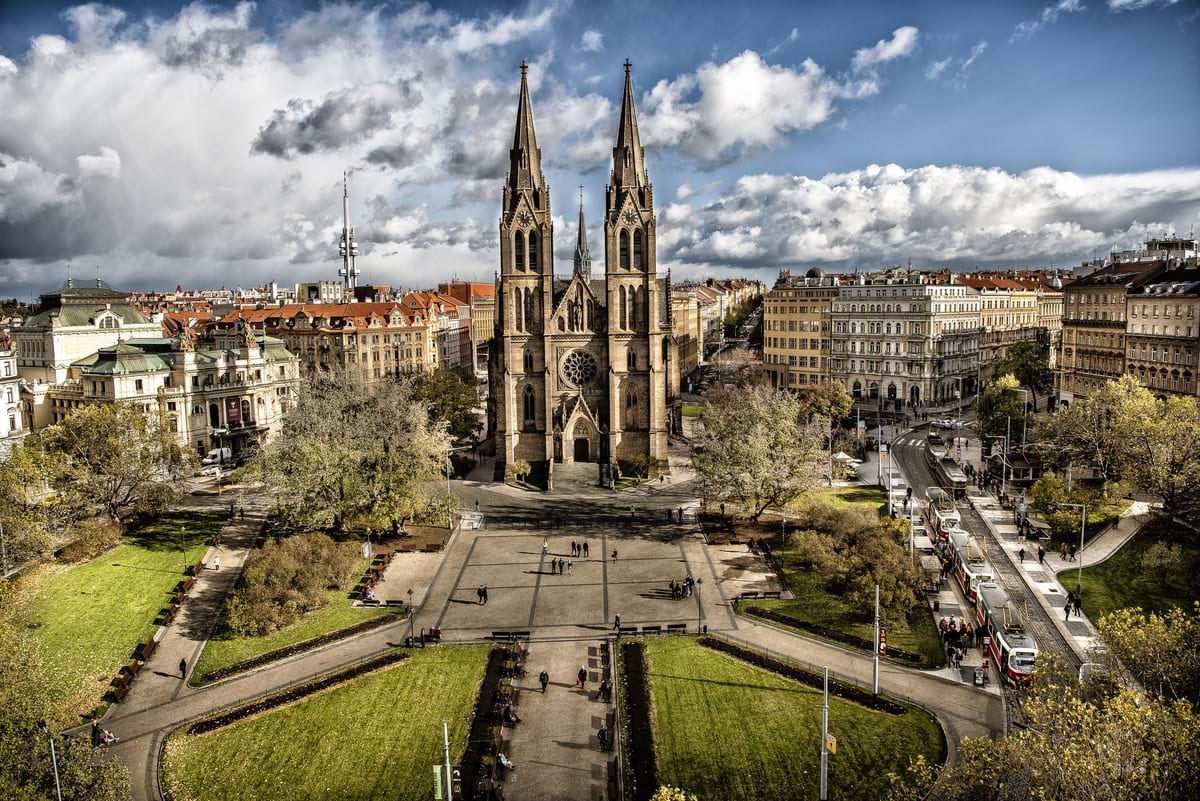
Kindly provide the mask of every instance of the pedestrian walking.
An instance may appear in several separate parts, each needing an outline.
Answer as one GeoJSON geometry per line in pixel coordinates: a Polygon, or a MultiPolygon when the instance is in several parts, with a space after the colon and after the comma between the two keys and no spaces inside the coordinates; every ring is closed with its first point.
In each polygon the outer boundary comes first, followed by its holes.
{"type": "Polygon", "coordinates": [[[660,474],[660,489],[663,485],[665,480],[665,475],[660,474]]]}
{"type": "Polygon", "coordinates": [[[684,511],[683,507],[678,507],[678,521],[681,523],[685,521],[683,515],[684,511]]]}
{"type": "Polygon", "coordinates": [[[477,603],[481,605],[483,604],[483,585],[479,585],[477,589],[477,603]]]}
{"type": "Polygon", "coordinates": [[[1073,606],[1076,617],[1080,617],[1082,613],[1081,606],[1082,602],[1081,597],[1077,595],[1074,600],[1073,606]]]}
{"type": "Polygon", "coordinates": [[[549,681],[549,676],[547,670],[542,670],[539,675],[539,681],[541,685],[542,693],[545,694],[549,681]]]}
{"type": "Polygon", "coordinates": [[[618,557],[618,552],[615,548],[612,552],[611,557],[611,561],[615,563],[616,562],[618,557]]]}
{"type": "Polygon", "coordinates": [[[565,561],[560,558],[557,563],[558,571],[560,575],[564,572],[565,561]]]}
{"type": "Polygon", "coordinates": [[[244,507],[240,507],[239,510],[240,519],[244,520],[245,514],[245,512],[244,507]]]}
{"type": "Polygon", "coordinates": [[[630,507],[631,520],[635,519],[636,515],[636,510],[635,508],[632,504],[630,507]]]}
{"type": "Polygon", "coordinates": [[[1039,544],[1038,551],[1038,561],[1040,564],[1044,564],[1044,559],[1045,551],[1043,547],[1039,544]]]}
{"type": "Polygon", "coordinates": [[[582,546],[582,553],[584,558],[587,558],[589,554],[589,546],[587,541],[585,540],[582,546]]]}
{"type": "Polygon", "coordinates": [[[219,555],[214,556],[213,565],[213,570],[219,570],[220,562],[219,555]]]}
{"type": "Polygon", "coordinates": [[[620,626],[620,614],[615,614],[614,617],[614,625],[613,630],[619,630],[620,626]]]}
{"type": "Polygon", "coordinates": [[[484,586],[482,592],[482,601],[485,606],[488,602],[488,590],[486,586],[484,586]]]}
{"type": "Polygon", "coordinates": [[[475,512],[477,513],[480,511],[480,507],[479,502],[478,500],[475,500],[474,504],[475,508],[475,512]]]}
{"type": "Polygon", "coordinates": [[[1071,544],[1069,551],[1069,561],[1076,562],[1077,545],[1071,544]]]}
{"type": "Polygon", "coordinates": [[[1068,549],[1068,545],[1065,543],[1063,543],[1060,550],[1060,560],[1064,561],[1067,559],[1068,549]]]}
{"type": "Polygon", "coordinates": [[[186,658],[180,660],[179,666],[181,675],[181,678],[186,678],[187,667],[187,663],[186,658]]]}
{"type": "Polygon", "coordinates": [[[1023,547],[1018,550],[1019,561],[1023,562],[1025,558],[1025,551],[1023,547]]]}
{"type": "Polygon", "coordinates": [[[603,752],[607,750],[608,732],[606,728],[602,725],[598,732],[599,749],[603,752]]]}
{"type": "Polygon", "coordinates": [[[548,539],[544,537],[542,546],[543,554],[548,554],[548,539]]]}
{"type": "Polygon", "coordinates": [[[1064,622],[1068,622],[1073,606],[1072,602],[1069,598],[1065,605],[1064,610],[1065,613],[1064,618],[1064,622]]]}
{"type": "Polygon", "coordinates": [[[576,541],[572,539],[571,544],[571,553],[572,557],[577,556],[577,551],[578,545],[576,541]]]}
{"type": "Polygon", "coordinates": [[[586,666],[581,666],[581,667],[577,675],[577,684],[580,688],[584,688],[587,678],[587,671],[586,666]]]}
{"type": "Polygon", "coordinates": [[[567,575],[570,576],[572,575],[573,564],[573,560],[568,560],[567,565],[567,575]]]}

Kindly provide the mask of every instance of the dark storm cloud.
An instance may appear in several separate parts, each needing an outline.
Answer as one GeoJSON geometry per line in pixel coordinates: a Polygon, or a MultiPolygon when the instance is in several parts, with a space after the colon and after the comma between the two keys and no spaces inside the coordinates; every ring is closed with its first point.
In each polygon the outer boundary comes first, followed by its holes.
{"type": "Polygon", "coordinates": [[[343,91],[327,94],[318,104],[304,98],[295,98],[289,101],[285,109],[277,109],[261,128],[251,147],[251,151],[288,159],[320,151],[334,150],[366,139],[378,131],[387,129],[395,112],[416,107],[422,100],[421,93],[404,81],[395,83],[374,83],[355,86],[343,91]]]}

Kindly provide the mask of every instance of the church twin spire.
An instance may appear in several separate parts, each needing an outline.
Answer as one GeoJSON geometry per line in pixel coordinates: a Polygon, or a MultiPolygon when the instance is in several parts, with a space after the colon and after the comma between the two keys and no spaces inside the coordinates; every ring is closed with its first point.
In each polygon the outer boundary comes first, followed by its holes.
{"type": "Polygon", "coordinates": [[[583,187],[580,186],[580,203],[577,242],[574,254],[574,273],[582,276],[585,281],[590,280],[592,263],[589,245],[587,241],[583,205],[583,187]]]}
{"type": "Polygon", "coordinates": [[[521,65],[521,84],[517,118],[512,149],[510,151],[510,166],[506,184],[507,189],[517,191],[527,189],[544,190],[544,180],[540,164],[540,149],[537,145],[527,79],[527,64],[523,61],[521,65]]]}
{"type": "Polygon", "coordinates": [[[645,188],[648,184],[644,163],[644,149],[640,143],[634,105],[631,77],[631,62],[627,59],[625,63],[625,79],[617,141],[613,151],[614,165],[611,178],[611,185],[615,188],[645,188]]]}

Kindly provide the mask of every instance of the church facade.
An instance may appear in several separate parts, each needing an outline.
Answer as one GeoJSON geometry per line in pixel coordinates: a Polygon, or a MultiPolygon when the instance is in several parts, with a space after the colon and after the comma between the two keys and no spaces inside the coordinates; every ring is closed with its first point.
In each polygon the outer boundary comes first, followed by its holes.
{"type": "Polygon", "coordinates": [[[678,357],[672,332],[670,278],[656,275],[656,217],[636,121],[628,60],[610,180],[605,191],[603,277],[593,278],[581,198],[579,231],[571,276],[555,277],[550,190],[542,174],[524,63],[509,172],[503,189],[500,231],[500,271],[497,279],[495,336],[489,358],[489,430],[496,444],[496,480],[513,478],[513,465],[522,461],[552,477],[555,463],[597,462],[601,478],[643,467],[652,474],[667,471],[668,434],[678,429],[680,409],[678,357]]]}

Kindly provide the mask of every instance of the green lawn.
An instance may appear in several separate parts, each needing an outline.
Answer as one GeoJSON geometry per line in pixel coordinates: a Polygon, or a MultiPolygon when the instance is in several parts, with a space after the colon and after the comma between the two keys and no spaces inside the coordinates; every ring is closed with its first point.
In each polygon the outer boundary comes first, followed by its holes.
{"type": "Polygon", "coordinates": [[[457,761],[465,746],[474,699],[482,679],[490,645],[418,649],[404,663],[315,695],[286,708],[268,712],[204,735],[172,734],[167,743],[161,778],[174,801],[349,799],[419,799],[432,797],[432,766],[443,761],[442,722],[449,723],[451,759],[457,761]]]}
{"type": "Polygon", "coordinates": [[[52,565],[18,580],[16,626],[30,638],[32,647],[39,653],[42,675],[37,678],[45,689],[57,726],[73,725],[98,705],[113,679],[130,660],[136,646],[149,640],[156,630],[154,620],[171,599],[171,593],[183,577],[183,564],[198,562],[227,517],[222,513],[180,512],[166,516],[157,523],[127,534],[120,546],[89,562],[76,565],[52,565]],[[186,539],[181,550],[180,524],[186,525],[186,539]]]}
{"type": "MultiPolygon", "coordinates": [[[[1149,612],[1162,613],[1178,606],[1189,611],[1200,596],[1194,575],[1190,581],[1171,580],[1159,571],[1146,571],[1141,562],[1146,550],[1159,540],[1172,544],[1177,542],[1182,546],[1185,561],[1195,565],[1200,558],[1200,546],[1194,533],[1180,528],[1166,519],[1159,519],[1144,528],[1107,562],[1083,570],[1083,609],[1093,621],[1117,609],[1138,606],[1149,612]]],[[[1060,577],[1064,586],[1073,590],[1075,585],[1075,575],[1073,571],[1060,577]]]]}
{"type": "MultiPolygon", "coordinates": [[[[754,602],[759,606],[802,620],[859,636],[871,640],[873,636],[873,622],[863,620],[852,612],[840,597],[828,593],[812,573],[790,569],[785,560],[791,591],[795,597],[791,600],[765,600],[754,602]]],[[[887,621],[887,644],[923,655],[924,659],[917,667],[936,668],[944,665],[945,655],[933,617],[926,606],[921,605],[910,619],[902,622],[887,621]]],[[[901,664],[912,665],[914,663],[894,660],[901,664]]]]}
{"type": "MultiPolygon", "coordinates": [[[[758,801],[818,797],[822,693],[696,644],[690,637],[646,641],[661,784],[680,786],[704,801],[758,801]]],[[[923,754],[928,761],[939,762],[945,757],[944,739],[933,717],[915,708],[900,717],[872,711],[831,696],[829,732],[837,739],[837,752],[829,757],[829,798],[834,799],[878,799],[887,787],[887,771],[902,772],[910,759],[923,754]]]]}
{"type": "MultiPolygon", "coordinates": [[[[353,607],[345,589],[328,591],[329,605],[310,613],[289,627],[262,637],[238,637],[218,634],[208,641],[197,665],[193,672],[194,684],[200,685],[199,677],[206,673],[267,652],[294,644],[383,615],[390,614],[388,608],[362,607],[353,607]]],[[[365,572],[367,561],[363,559],[361,572],[365,572]]]]}

